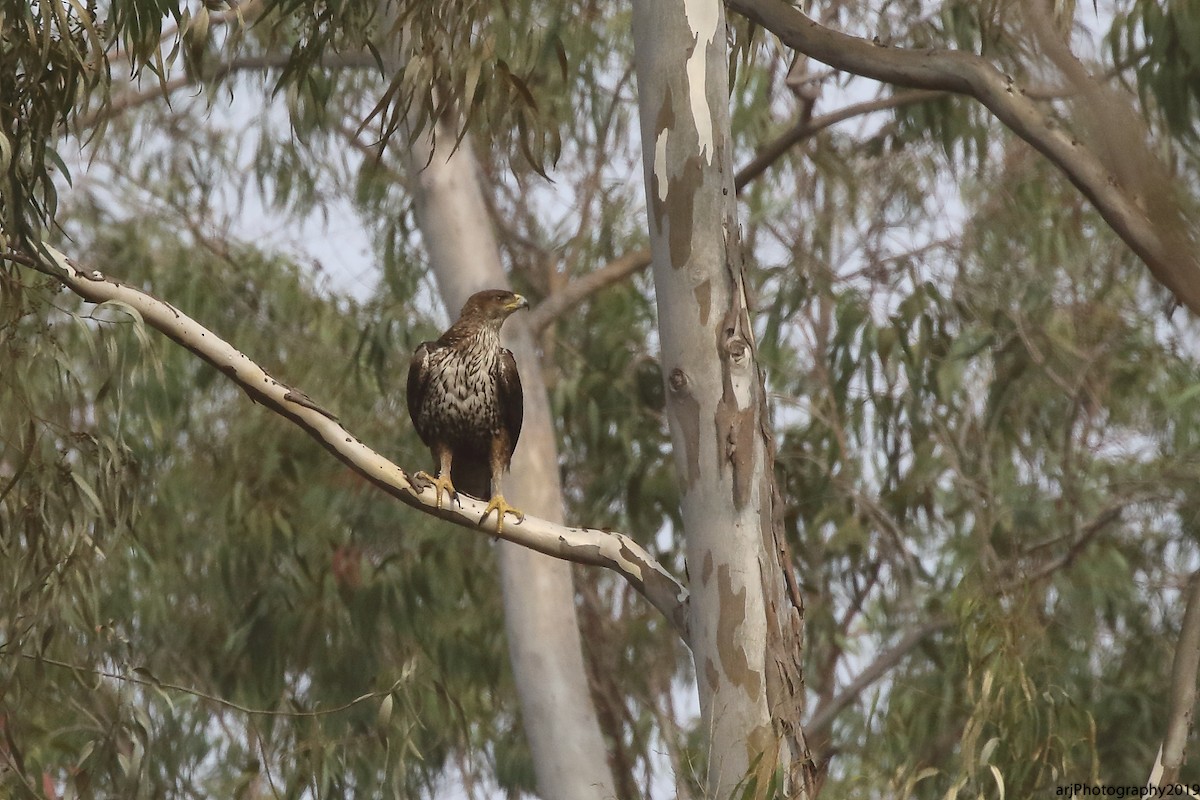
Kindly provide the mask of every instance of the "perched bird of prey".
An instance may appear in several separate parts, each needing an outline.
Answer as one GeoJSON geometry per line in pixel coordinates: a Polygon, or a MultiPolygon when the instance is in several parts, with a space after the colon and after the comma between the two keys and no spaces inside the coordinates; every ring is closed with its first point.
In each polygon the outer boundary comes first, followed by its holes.
{"type": "Polygon", "coordinates": [[[505,514],[512,513],[522,520],[524,515],[505,501],[500,486],[502,473],[508,469],[521,430],[523,415],[522,389],[513,353],[501,346],[499,336],[502,324],[514,311],[530,306],[523,296],[504,290],[484,290],[469,297],[456,322],[437,340],[419,345],[410,364],[407,386],[408,409],[416,431],[430,449],[437,467],[436,478],[419,471],[414,477],[436,489],[437,508],[441,508],[443,491],[456,501],[458,490],[489,501],[480,523],[495,510],[498,515],[498,531],[503,528],[505,514]]]}

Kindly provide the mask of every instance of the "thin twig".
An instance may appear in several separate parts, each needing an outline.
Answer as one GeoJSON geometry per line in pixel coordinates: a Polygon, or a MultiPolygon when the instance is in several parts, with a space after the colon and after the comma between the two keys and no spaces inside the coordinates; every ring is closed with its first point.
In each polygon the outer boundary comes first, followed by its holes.
{"type": "MultiPolygon", "coordinates": [[[[214,82],[239,72],[264,72],[274,69],[282,69],[292,61],[291,53],[269,53],[235,57],[215,65],[202,75],[187,74],[157,83],[148,89],[131,89],[117,95],[109,102],[76,120],[75,125],[78,131],[87,130],[111,119],[126,111],[168,97],[184,89],[214,82]]],[[[324,56],[321,60],[321,66],[332,69],[369,69],[378,66],[373,58],[365,53],[341,53],[324,56]]]]}
{"type": "Polygon", "coordinates": [[[397,690],[404,681],[399,679],[387,689],[364,694],[342,705],[326,709],[285,711],[253,708],[187,686],[159,680],[155,678],[118,673],[70,663],[45,656],[21,652],[7,652],[0,650],[2,654],[10,657],[14,656],[40,663],[128,683],[186,694],[247,715],[296,718],[315,718],[343,712],[371,699],[383,698],[397,690]]]}

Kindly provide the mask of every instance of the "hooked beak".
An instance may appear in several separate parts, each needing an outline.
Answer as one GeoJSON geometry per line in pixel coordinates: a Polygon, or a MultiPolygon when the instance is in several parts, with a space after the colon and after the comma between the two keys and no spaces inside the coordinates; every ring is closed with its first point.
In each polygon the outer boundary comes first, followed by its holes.
{"type": "Polygon", "coordinates": [[[519,294],[514,294],[514,300],[507,304],[506,307],[510,312],[514,312],[519,309],[528,309],[530,306],[529,301],[523,296],[519,294]]]}

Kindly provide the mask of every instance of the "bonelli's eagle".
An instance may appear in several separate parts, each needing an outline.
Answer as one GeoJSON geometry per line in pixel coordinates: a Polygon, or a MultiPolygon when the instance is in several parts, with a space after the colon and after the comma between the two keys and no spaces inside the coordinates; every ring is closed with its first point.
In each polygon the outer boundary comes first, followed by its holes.
{"type": "Polygon", "coordinates": [[[523,296],[504,290],[484,290],[469,297],[456,322],[437,340],[419,345],[410,364],[407,386],[408,409],[416,431],[430,449],[437,468],[436,478],[419,471],[414,477],[436,488],[437,508],[441,508],[443,491],[456,500],[458,490],[481,499],[490,498],[480,524],[495,510],[498,515],[498,529],[502,530],[506,512],[523,519],[524,515],[505,501],[500,486],[502,472],[508,469],[521,430],[523,415],[523,394],[513,353],[501,346],[499,336],[502,324],[514,311],[530,306],[523,296]]]}

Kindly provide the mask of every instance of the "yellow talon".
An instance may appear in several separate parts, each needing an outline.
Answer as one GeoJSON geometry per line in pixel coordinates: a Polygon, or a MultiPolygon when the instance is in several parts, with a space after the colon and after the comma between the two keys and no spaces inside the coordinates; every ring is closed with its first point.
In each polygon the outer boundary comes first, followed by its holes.
{"type": "Polygon", "coordinates": [[[489,515],[495,510],[498,515],[498,521],[496,533],[498,537],[503,531],[504,518],[506,514],[512,514],[518,518],[518,524],[524,520],[525,514],[516,508],[508,504],[502,494],[496,494],[491,499],[486,506],[484,514],[480,517],[479,524],[481,527],[489,515]]]}
{"type": "Polygon", "coordinates": [[[440,510],[442,506],[442,495],[443,491],[447,492],[451,499],[461,507],[461,502],[450,478],[439,475],[434,477],[423,471],[419,471],[414,474],[414,483],[422,482],[421,491],[431,486],[436,490],[436,507],[440,510]]]}

